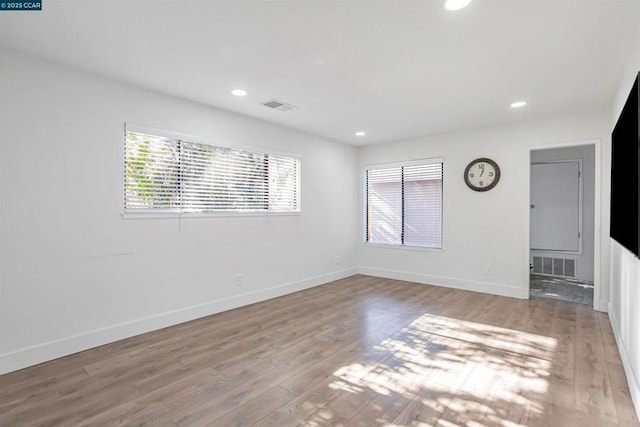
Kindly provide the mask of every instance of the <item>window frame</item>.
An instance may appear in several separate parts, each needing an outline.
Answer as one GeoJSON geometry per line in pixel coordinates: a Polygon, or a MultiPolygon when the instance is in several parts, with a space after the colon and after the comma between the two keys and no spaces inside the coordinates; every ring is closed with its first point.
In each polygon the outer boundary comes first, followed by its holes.
{"type": "MultiPolygon", "coordinates": [[[[297,160],[297,180],[295,189],[297,204],[297,211],[278,211],[262,210],[240,211],[229,210],[193,212],[187,212],[180,210],[174,210],[158,209],[154,211],[150,209],[137,212],[126,209],[126,204],[122,203],[120,216],[124,219],[198,218],[245,217],[298,216],[302,214],[301,186],[302,176],[302,158],[300,154],[254,146],[223,142],[214,139],[191,134],[173,131],[126,122],[124,126],[124,140],[126,145],[127,132],[132,132],[157,136],[173,140],[178,140],[191,143],[208,145],[214,147],[258,154],[291,158],[297,160]]],[[[126,148],[123,152],[122,162],[126,159],[126,148]]],[[[121,187],[122,192],[125,187],[121,187]]]]}
{"type": "Polygon", "coordinates": [[[361,171],[362,183],[362,213],[361,240],[360,244],[365,247],[428,252],[444,252],[445,243],[444,234],[444,165],[445,161],[444,157],[435,157],[383,163],[369,163],[362,165],[361,171]],[[368,191],[367,172],[371,170],[375,170],[425,165],[442,164],[441,205],[441,210],[440,247],[434,247],[414,245],[403,243],[393,243],[371,242],[367,240],[368,222],[368,191]]]}

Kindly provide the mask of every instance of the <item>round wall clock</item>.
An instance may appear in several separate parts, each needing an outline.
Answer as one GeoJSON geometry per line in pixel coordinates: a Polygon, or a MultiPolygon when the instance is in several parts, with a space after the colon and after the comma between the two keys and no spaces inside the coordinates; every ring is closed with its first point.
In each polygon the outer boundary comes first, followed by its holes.
{"type": "Polygon", "coordinates": [[[498,184],[500,177],[500,168],[496,162],[487,158],[479,158],[470,162],[466,168],[464,174],[464,180],[468,187],[476,191],[487,191],[493,188],[498,184]]]}

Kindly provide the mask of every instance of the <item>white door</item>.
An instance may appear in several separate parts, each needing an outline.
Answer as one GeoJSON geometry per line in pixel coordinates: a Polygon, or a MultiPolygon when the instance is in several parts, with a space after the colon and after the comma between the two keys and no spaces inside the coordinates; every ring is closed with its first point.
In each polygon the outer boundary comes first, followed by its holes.
{"type": "Polygon", "coordinates": [[[531,210],[530,223],[531,249],[554,251],[580,251],[581,226],[580,167],[580,161],[568,161],[564,162],[531,164],[531,210]]]}

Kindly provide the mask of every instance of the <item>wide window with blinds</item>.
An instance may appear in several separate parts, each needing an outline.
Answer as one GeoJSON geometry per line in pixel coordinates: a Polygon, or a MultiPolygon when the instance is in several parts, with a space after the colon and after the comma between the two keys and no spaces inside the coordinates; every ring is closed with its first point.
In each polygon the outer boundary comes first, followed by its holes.
{"type": "Polygon", "coordinates": [[[219,212],[299,212],[299,160],[295,158],[239,150],[186,141],[181,139],[126,130],[125,135],[125,186],[124,203],[125,213],[159,213],[163,212],[194,213],[219,212]]]}
{"type": "Polygon", "coordinates": [[[366,194],[366,243],[414,246],[430,248],[442,248],[442,211],[443,189],[443,162],[439,159],[403,163],[402,164],[369,166],[365,170],[366,194]]]}

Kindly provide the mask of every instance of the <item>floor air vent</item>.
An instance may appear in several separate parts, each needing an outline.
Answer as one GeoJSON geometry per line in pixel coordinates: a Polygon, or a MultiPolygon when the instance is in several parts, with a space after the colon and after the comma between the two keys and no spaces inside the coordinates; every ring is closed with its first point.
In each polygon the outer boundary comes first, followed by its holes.
{"type": "Polygon", "coordinates": [[[575,277],[575,260],[573,259],[556,258],[548,257],[534,256],[532,264],[533,266],[533,273],[557,276],[570,277],[575,277]]]}
{"type": "Polygon", "coordinates": [[[272,99],[272,100],[264,102],[261,104],[269,108],[285,112],[288,111],[298,108],[296,106],[286,103],[280,100],[274,99],[272,99]]]}

